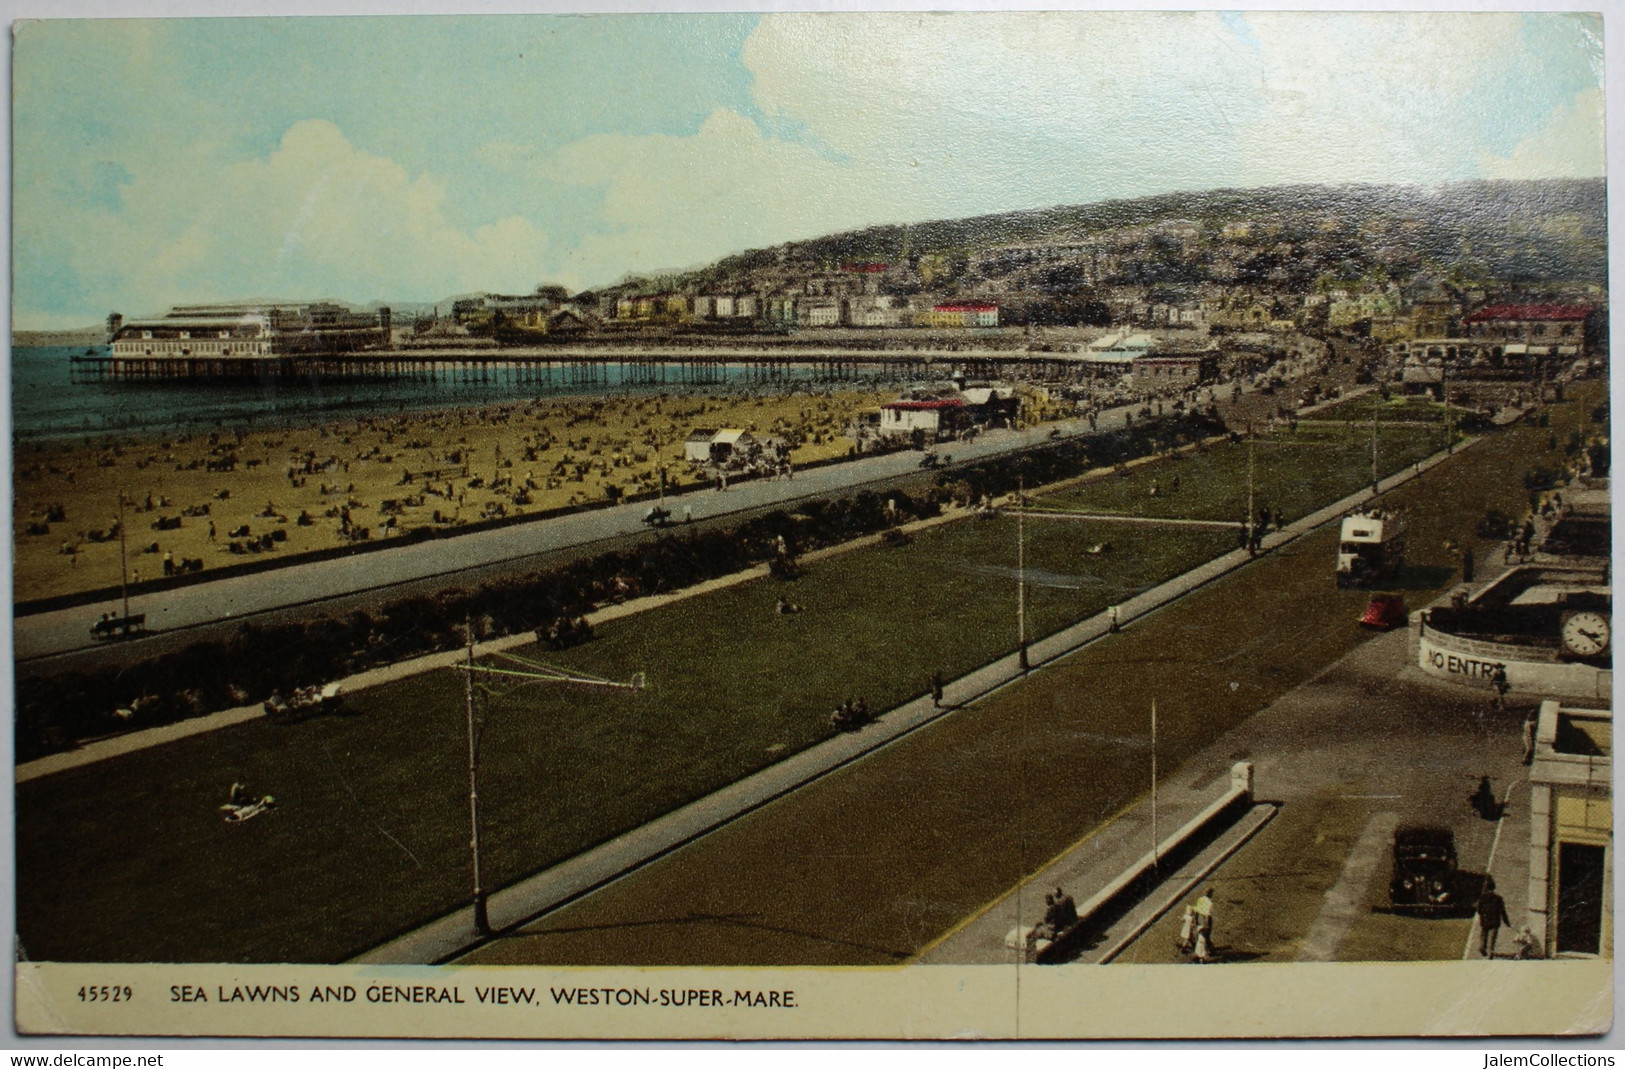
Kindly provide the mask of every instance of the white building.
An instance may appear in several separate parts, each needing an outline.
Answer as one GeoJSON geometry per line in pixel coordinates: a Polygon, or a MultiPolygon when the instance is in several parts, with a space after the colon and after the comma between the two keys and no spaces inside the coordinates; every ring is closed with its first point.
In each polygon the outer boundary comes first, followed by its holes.
{"type": "Polygon", "coordinates": [[[898,400],[881,406],[880,434],[887,436],[910,436],[916,431],[922,432],[928,440],[934,439],[937,435],[958,425],[965,407],[963,400],[957,398],[918,400],[898,400]]]}
{"type": "Polygon", "coordinates": [[[1530,775],[1530,822],[1528,922],[1546,957],[1612,957],[1612,713],[1606,709],[1576,708],[1551,699],[1542,703],[1536,724],[1530,775]]]}
{"type": "Polygon", "coordinates": [[[695,428],[685,441],[684,455],[686,460],[696,463],[705,463],[710,461],[712,440],[718,432],[714,429],[704,428],[695,428]]]}
{"type": "Polygon", "coordinates": [[[116,333],[111,346],[113,355],[121,357],[152,356],[269,357],[274,351],[269,317],[260,313],[224,316],[173,316],[157,319],[124,322],[116,333]]]}

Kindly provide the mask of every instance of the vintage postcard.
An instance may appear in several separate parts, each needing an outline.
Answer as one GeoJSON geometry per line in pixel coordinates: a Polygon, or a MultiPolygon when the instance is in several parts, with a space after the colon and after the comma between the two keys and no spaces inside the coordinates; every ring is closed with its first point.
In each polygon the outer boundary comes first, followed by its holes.
{"type": "Polygon", "coordinates": [[[41,20],[14,27],[12,413],[16,1030],[24,1034],[598,1038],[1103,1038],[1598,1035],[1613,1027],[1610,414],[1602,15],[1579,13],[1141,11],[41,20]]]}

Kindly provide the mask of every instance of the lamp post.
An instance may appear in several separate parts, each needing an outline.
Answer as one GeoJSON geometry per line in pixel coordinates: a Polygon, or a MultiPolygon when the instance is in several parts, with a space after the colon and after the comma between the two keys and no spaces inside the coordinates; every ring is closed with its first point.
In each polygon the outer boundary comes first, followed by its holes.
{"type": "Polygon", "coordinates": [[[1381,400],[1380,392],[1373,407],[1371,449],[1372,479],[1372,492],[1375,496],[1379,491],[1379,463],[1378,430],[1381,400]]]}
{"type": "Polygon", "coordinates": [[[1157,710],[1155,697],[1151,704],[1151,833],[1153,869],[1160,868],[1158,831],[1157,756],[1157,710]]]}
{"type": "Polygon", "coordinates": [[[468,747],[470,838],[473,887],[473,921],[476,932],[481,936],[490,935],[486,892],[482,883],[478,781],[478,736],[474,707],[474,640],[471,619],[465,619],[466,640],[465,703],[468,747]]]}
{"type": "Polygon", "coordinates": [[[474,677],[475,673],[525,680],[524,684],[547,683],[639,691],[645,687],[644,673],[638,671],[628,682],[622,683],[574,671],[547,666],[508,654],[496,654],[501,658],[519,664],[519,669],[477,665],[474,656],[474,635],[471,619],[465,616],[466,660],[450,665],[465,674],[465,709],[468,755],[469,804],[473,921],[476,932],[482,937],[491,934],[488,912],[488,897],[482,877],[479,798],[479,750],[482,725],[478,723],[475,712],[474,677]]]}
{"type": "Polygon", "coordinates": [[[1249,422],[1247,429],[1247,511],[1245,532],[1246,542],[1246,549],[1250,557],[1255,556],[1263,538],[1257,530],[1254,465],[1255,449],[1255,436],[1253,425],[1249,422]]]}
{"type": "Polygon", "coordinates": [[[126,526],[124,513],[125,495],[121,488],[118,493],[118,522],[120,545],[121,577],[121,593],[123,608],[123,616],[126,622],[124,626],[128,627],[128,620],[130,615],[129,604],[127,555],[126,542],[126,526]]]}
{"type": "Polygon", "coordinates": [[[1029,670],[1029,660],[1025,624],[1025,578],[1024,553],[1024,476],[1018,476],[1017,522],[1018,534],[1018,589],[1017,612],[1018,640],[1018,661],[1021,671],[1029,670]]]}

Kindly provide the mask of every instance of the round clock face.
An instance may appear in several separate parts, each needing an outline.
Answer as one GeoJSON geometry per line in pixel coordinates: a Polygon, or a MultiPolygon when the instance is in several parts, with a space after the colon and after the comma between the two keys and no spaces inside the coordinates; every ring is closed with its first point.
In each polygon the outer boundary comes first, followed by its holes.
{"type": "Polygon", "coordinates": [[[1590,611],[1575,612],[1565,620],[1562,626],[1562,637],[1565,648],[1577,656],[1595,656],[1609,647],[1611,636],[1609,619],[1601,613],[1590,611]]]}

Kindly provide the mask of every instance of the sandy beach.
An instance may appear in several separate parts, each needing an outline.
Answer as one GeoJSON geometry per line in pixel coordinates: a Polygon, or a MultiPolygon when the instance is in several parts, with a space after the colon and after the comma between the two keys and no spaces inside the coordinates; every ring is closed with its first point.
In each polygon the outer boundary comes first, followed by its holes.
{"type": "Polygon", "coordinates": [[[855,413],[895,397],[895,389],[770,396],[676,395],[553,400],[340,421],[300,428],[244,429],[17,444],[14,457],[14,599],[20,601],[118,585],[120,579],[119,496],[122,491],[130,581],[154,579],[194,561],[205,571],[270,555],[284,556],[356,541],[386,539],[423,527],[449,529],[498,516],[531,513],[657,489],[662,465],[670,486],[692,486],[703,479],[683,458],[683,442],[694,429],[736,427],[794,442],[790,462],[798,466],[847,453],[853,444],[840,433],[855,413]]]}

